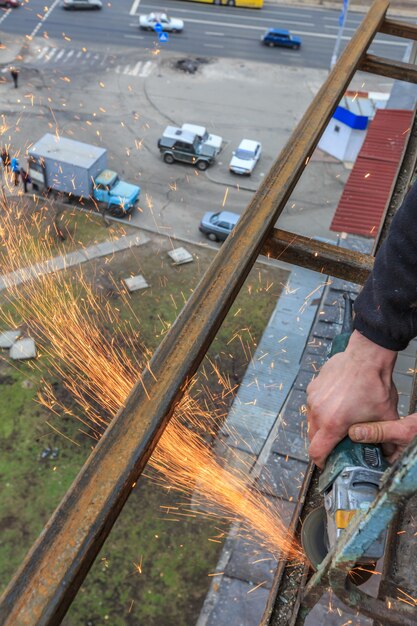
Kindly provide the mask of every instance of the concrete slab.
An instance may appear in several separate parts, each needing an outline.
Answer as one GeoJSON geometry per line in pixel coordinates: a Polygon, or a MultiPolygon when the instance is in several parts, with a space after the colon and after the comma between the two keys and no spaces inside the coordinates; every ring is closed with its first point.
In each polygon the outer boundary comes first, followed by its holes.
{"type": "Polygon", "coordinates": [[[25,338],[16,341],[11,347],[9,353],[10,358],[14,360],[25,360],[35,358],[37,354],[35,341],[31,338],[25,338]]]}
{"type": "Polygon", "coordinates": [[[269,595],[269,590],[261,586],[255,589],[256,585],[245,582],[224,576],[222,579],[222,584],[218,587],[217,601],[212,611],[205,622],[205,626],[254,626],[254,624],[259,624],[261,618],[269,595]]]}
{"type": "Polygon", "coordinates": [[[19,330],[5,330],[7,331],[3,331],[0,335],[0,348],[5,349],[9,349],[21,335],[21,331],[19,330]]]}
{"type": "Polygon", "coordinates": [[[225,570],[226,576],[255,584],[263,584],[263,587],[270,589],[277,564],[277,560],[271,553],[264,550],[254,541],[249,541],[239,537],[235,542],[231,556],[225,570]]]}
{"type": "Polygon", "coordinates": [[[184,247],[180,247],[175,249],[168,252],[168,256],[171,258],[175,265],[178,265],[193,262],[194,259],[191,253],[189,253],[184,247]]]}
{"type": "Polygon", "coordinates": [[[308,463],[286,457],[279,454],[272,453],[269,457],[267,462],[262,469],[257,482],[258,489],[266,494],[285,499],[291,502],[297,500],[307,465],[308,463]]]}
{"type": "Polygon", "coordinates": [[[290,430],[284,426],[282,424],[279,429],[278,434],[272,445],[271,451],[285,457],[286,456],[308,463],[308,441],[307,436],[303,437],[301,431],[295,432],[290,430]]]}
{"type": "Polygon", "coordinates": [[[149,287],[149,285],[143,275],[138,275],[123,279],[123,281],[126,285],[130,293],[138,290],[145,289],[149,287]]]}

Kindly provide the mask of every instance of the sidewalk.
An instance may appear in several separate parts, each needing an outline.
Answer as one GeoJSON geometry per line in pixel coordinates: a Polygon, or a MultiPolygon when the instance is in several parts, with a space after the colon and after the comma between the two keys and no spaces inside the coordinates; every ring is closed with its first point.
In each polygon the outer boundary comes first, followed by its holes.
{"type": "Polygon", "coordinates": [[[4,275],[0,275],[0,291],[8,288],[17,286],[33,279],[38,279],[42,276],[72,267],[100,257],[111,255],[115,253],[135,246],[139,246],[147,243],[150,239],[141,233],[122,237],[117,239],[96,244],[87,248],[81,248],[75,251],[62,256],[53,257],[44,262],[20,269],[12,273],[4,275]]]}
{"type": "MultiPolygon", "coordinates": [[[[311,7],[327,9],[332,9],[340,11],[342,7],[342,0],[337,1],[335,0],[265,0],[268,2],[279,5],[286,6],[297,6],[307,8],[311,7]]],[[[417,16],[417,2],[414,0],[391,0],[388,12],[390,14],[409,16],[417,16]]],[[[351,0],[349,6],[349,11],[360,12],[367,12],[372,4],[374,0],[351,0]]]]}

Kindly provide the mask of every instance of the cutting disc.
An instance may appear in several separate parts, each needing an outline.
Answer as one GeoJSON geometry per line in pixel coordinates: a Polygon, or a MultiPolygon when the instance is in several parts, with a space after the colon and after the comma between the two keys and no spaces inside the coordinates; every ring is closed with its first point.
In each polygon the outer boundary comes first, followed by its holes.
{"type": "Polygon", "coordinates": [[[316,571],[318,566],[327,555],[328,549],[325,542],[326,532],[326,513],[324,507],[320,507],[313,510],[306,516],[301,531],[301,541],[303,549],[312,568],[316,571]]]}
{"type": "MultiPolygon", "coordinates": [[[[328,548],[326,544],[326,513],[324,507],[318,507],[310,512],[305,519],[301,531],[301,541],[304,552],[312,568],[316,571],[318,566],[324,559],[328,552],[328,548]]],[[[363,584],[373,575],[376,566],[376,562],[370,562],[365,564],[356,564],[349,573],[350,579],[357,587],[363,584]]]]}

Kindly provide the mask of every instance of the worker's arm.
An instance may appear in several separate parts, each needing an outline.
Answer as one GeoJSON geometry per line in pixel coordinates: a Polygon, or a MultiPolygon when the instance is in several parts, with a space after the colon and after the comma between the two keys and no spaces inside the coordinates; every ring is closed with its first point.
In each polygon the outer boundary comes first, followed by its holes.
{"type": "Polygon", "coordinates": [[[366,338],[355,330],[345,351],[337,354],[324,364],[318,377],[311,382],[307,389],[307,410],[309,423],[310,457],[319,467],[323,467],[327,457],[339,441],[347,435],[351,426],[363,422],[371,422],[375,420],[398,420],[397,407],[397,392],[392,380],[392,375],[397,353],[379,346],[366,338]]]}
{"type": "Polygon", "coordinates": [[[376,258],[374,268],[355,303],[354,331],[345,352],[334,356],[324,365],[319,375],[307,388],[307,410],[309,423],[310,455],[317,465],[323,466],[328,455],[338,442],[349,433],[354,433],[353,424],[386,421],[391,425],[381,425],[383,430],[372,427],[371,436],[384,434],[383,441],[393,444],[387,454],[392,458],[398,453],[399,447],[412,439],[417,416],[411,416],[398,424],[398,434],[394,437],[395,425],[391,422],[398,419],[397,408],[397,393],[392,380],[392,373],[398,351],[404,349],[412,338],[417,336],[417,184],[413,185],[392,222],[391,229],[376,258]]]}

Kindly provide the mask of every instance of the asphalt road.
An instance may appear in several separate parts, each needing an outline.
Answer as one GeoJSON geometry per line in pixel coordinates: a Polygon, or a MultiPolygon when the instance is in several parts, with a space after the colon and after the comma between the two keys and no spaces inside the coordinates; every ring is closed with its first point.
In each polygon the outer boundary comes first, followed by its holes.
{"type": "MultiPolygon", "coordinates": [[[[149,50],[164,46],[173,52],[194,55],[249,59],[254,61],[276,63],[297,67],[328,68],[334,47],[338,30],[338,11],[310,8],[278,6],[267,2],[261,11],[224,7],[173,0],[120,0],[108,4],[100,11],[63,11],[60,0],[31,0],[18,9],[0,10],[0,30],[30,37],[44,37],[62,43],[63,47],[73,46],[93,48],[97,45],[106,45],[112,48],[128,47],[149,50]],[[138,14],[167,9],[174,16],[182,17],[186,24],[183,33],[170,35],[167,43],[159,44],[155,33],[141,32],[138,27],[138,14]],[[287,28],[302,38],[303,44],[300,51],[265,47],[260,44],[260,38],[265,29],[272,26],[287,28]]],[[[370,49],[372,53],[397,59],[403,58],[407,44],[397,39],[383,35],[378,37],[370,49]]],[[[350,11],[343,36],[342,49],[364,16],[350,11]]]]}

